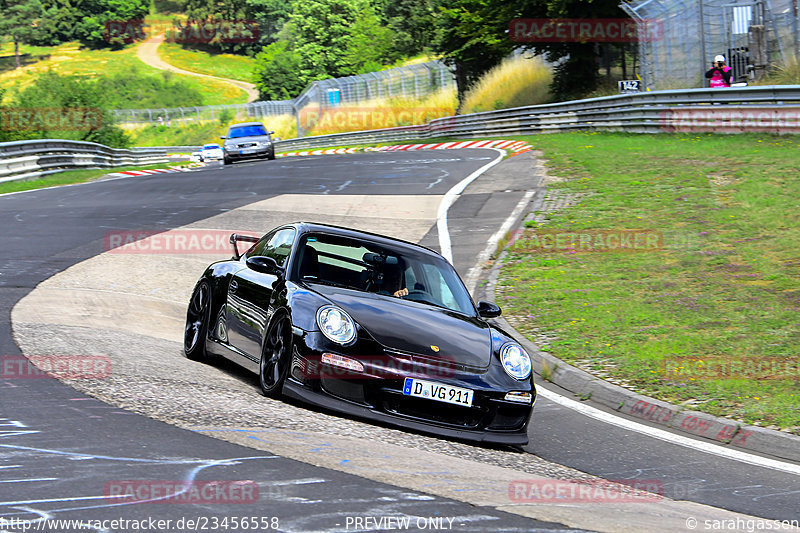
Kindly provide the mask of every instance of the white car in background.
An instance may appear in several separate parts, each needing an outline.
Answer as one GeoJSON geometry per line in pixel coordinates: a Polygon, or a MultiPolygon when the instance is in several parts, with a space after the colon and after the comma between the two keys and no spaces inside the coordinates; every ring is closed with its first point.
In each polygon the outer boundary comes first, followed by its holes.
{"type": "Polygon", "coordinates": [[[219,160],[223,160],[224,156],[222,149],[219,144],[207,144],[202,147],[200,153],[201,161],[205,162],[210,161],[219,160]]]}

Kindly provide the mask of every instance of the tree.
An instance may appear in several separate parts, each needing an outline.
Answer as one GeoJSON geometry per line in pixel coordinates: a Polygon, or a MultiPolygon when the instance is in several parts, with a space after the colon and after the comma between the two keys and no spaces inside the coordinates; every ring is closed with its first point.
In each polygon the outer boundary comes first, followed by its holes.
{"type": "Polygon", "coordinates": [[[300,94],[307,84],[307,80],[298,75],[300,59],[290,48],[290,42],[281,40],[264,47],[263,51],[256,56],[256,67],[254,68],[255,82],[259,91],[260,99],[267,100],[276,100],[289,99],[300,94]]]}
{"type": "Polygon", "coordinates": [[[75,6],[80,18],[75,21],[75,29],[74,36],[86,45],[97,48],[101,48],[110,46],[119,47],[132,40],[135,36],[125,32],[109,34],[109,27],[116,25],[122,25],[135,21],[143,21],[145,16],[149,13],[149,0],[77,0],[75,6]]]}
{"type": "Polygon", "coordinates": [[[434,9],[433,0],[375,0],[375,7],[380,12],[383,24],[391,31],[394,51],[398,54],[404,56],[414,56],[423,52],[430,44],[435,31],[434,22],[434,9]]]}
{"type": "Polygon", "coordinates": [[[493,67],[498,64],[514,50],[516,44],[510,40],[507,30],[510,21],[521,16],[520,1],[488,0],[437,0],[435,23],[435,34],[432,44],[432,50],[443,55],[446,63],[454,67],[459,99],[459,103],[470,86],[493,67]]]}
{"type": "Polygon", "coordinates": [[[15,63],[16,69],[21,67],[19,48],[20,42],[27,43],[34,41],[37,34],[37,26],[43,14],[43,7],[39,0],[1,0],[0,5],[2,9],[2,18],[0,18],[0,35],[10,36],[14,43],[15,63]]]}
{"type": "Polygon", "coordinates": [[[75,31],[77,22],[81,20],[82,14],[78,9],[67,2],[58,2],[51,0],[44,0],[43,4],[44,10],[43,16],[37,26],[38,32],[32,44],[48,46],[55,46],[63,42],[68,42],[75,39],[75,31]]]}
{"type": "MultiPolygon", "coordinates": [[[[557,99],[562,100],[580,97],[596,88],[599,80],[596,45],[591,42],[557,43],[537,43],[526,46],[546,55],[548,60],[556,63],[552,88],[552,92],[557,99]]],[[[527,18],[627,18],[626,14],[618,7],[619,0],[524,0],[523,9],[527,18]]]]}
{"type": "Polygon", "coordinates": [[[247,16],[257,23],[259,32],[258,48],[268,45],[278,40],[278,35],[284,25],[288,21],[291,10],[291,2],[286,0],[245,0],[247,8],[247,16]]]}
{"type": "Polygon", "coordinates": [[[350,30],[350,37],[347,43],[345,54],[345,61],[347,65],[345,73],[351,75],[380,70],[383,65],[390,64],[401,58],[394,44],[394,35],[392,30],[382,25],[372,6],[367,4],[362,7],[350,30]]]}
{"type": "Polygon", "coordinates": [[[253,19],[246,0],[228,0],[221,2],[214,0],[187,0],[186,5],[187,22],[182,26],[184,34],[192,34],[196,29],[207,25],[222,29],[229,25],[247,30],[247,33],[237,34],[242,36],[228,39],[215,38],[207,42],[197,43],[209,46],[223,52],[244,54],[253,52],[258,46],[258,37],[249,33],[249,21],[253,19]]]}
{"type": "Polygon", "coordinates": [[[289,20],[292,25],[294,42],[292,48],[299,59],[299,75],[309,81],[346,75],[349,70],[347,51],[352,29],[368,0],[304,0],[295,2],[289,20]]]}

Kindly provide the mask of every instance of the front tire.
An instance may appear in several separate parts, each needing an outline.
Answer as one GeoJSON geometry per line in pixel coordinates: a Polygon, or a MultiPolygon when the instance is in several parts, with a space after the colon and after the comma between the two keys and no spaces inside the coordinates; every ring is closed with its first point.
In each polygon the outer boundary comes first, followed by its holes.
{"type": "Polygon", "coordinates": [[[259,381],[262,392],[265,396],[276,398],[280,396],[282,388],[288,374],[291,356],[291,325],[289,317],[284,314],[273,321],[264,340],[259,371],[259,381]]]}
{"type": "Polygon", "coordinates": [[[208,334],[211,300],[211,288],[208,282],[204,280],[198,283],[193,292],[188,307],[184,338],[184,353],[188,359],[196,361],[208,361],[208,354],[206,348],[206,341],[208,334]]]}

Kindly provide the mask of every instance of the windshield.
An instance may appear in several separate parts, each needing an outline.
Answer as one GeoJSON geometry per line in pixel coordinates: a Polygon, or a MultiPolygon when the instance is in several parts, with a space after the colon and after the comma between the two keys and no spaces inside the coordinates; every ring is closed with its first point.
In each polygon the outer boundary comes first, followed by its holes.
{"type": "Polygon", "coordinates": [[[203,146],[203,149],[220,149],[220,146],[217,144],[208,144],[203,146]]]}
{"type": "Polygon", "coordinates": [[[265,128],[261,125],[252,125],[250,126],[246,126],[233,128],[229,131],[228,138],[234,138],[254,136],[266,136],[267,134],[265,128]]]}
{"type": "Polygon", "coordinates": [[[310,283],[320,283],[414,301],[471,315],[475,314],[474,307],[464,285],[451,265],[443,259],[405,249],[392,249],[378,245],[369,241],[324,234],[309,234],[302,239],[297,250],[299,260],[295,264],[295,278],[310,283]]]}

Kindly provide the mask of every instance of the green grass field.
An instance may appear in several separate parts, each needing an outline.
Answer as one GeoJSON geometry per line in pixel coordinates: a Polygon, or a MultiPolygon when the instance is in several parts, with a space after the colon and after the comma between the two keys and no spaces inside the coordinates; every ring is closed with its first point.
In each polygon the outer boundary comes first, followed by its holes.
{"type": "Polygon", "coordinates": [[[568,362],[616,380],[637,391],[709,413],[800,432],[800,240],[800,138],[747,135],[640,135],[578,133],[543,135],[524,138],[544,153],[551,173],[570,180],[548,186],[549,192],[583,195],[577,205],[551,214],[541,228],[534,222],[505,258],[496,299],[518,328],[535,340],[537,331],[552,334],[555,339],[538,341],[541,348],[568,362]],[[605,236],[622,234],[626,230],[643,230],[662,237],[658,248],[633,251],[589,251],[583,242],[565,238],[553,248],[545,248],[545,235],[579,233],[605,236]],[[719,371],[721,362],[743,365],[719,371]]]}
{"type": "Polygon", "coordinates": [[[159,48],[158,52],[162,59],[168,63],[183,70],[247,82],[252,82],[253,69],[255,65],[255,60],[249,57],[231,54],[212,54],[202,51],[183,47],[176,43],[165,42],[159,48]]]}

